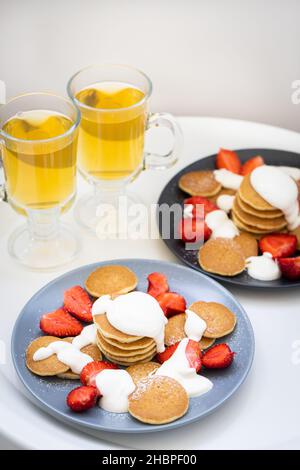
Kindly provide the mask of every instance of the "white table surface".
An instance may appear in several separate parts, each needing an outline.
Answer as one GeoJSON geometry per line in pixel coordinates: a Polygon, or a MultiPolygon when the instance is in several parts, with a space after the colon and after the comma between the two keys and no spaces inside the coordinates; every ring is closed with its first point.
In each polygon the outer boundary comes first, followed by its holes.
{"type": "MultiPolygon", "coordinates": [[[[228,287],[245,308],[253,325],[256,341],[256,354],[249,376],[237,393],[217,412],[197,423],[172,431],[138,435],[86,432],[65,425],[38,409],[28,398],[14,371],[10,355],[10,338],[15,319],[25,302],[42,286],[64,272],[85,264],[108,259],[133,257],[177,261],[161,240],[133,241],[108,240],[102,241],[83,234],[83,251],[73,263],[56,272],[44,273],[30,272],[14,264],[7,254],[6,245],[8,234],[22,221],[6,203],[0,203],[0,251],[1,255],[0,270],[0,291],[1,313],[0,340],[7,357],[0,366],[0,448],[71,449],[115,449],[130,448],[153,449],[221,449],[300,448],[300,408],[299,404],[300,390],[300,365],[292,361],[293,347],[300,338],[300,290],[258,291],[228,287]]],[[[197,159],[216,152],[220,146],[231,148],[256,147],[278,148],[300,152],[300,134],[286,130],[249,122],[211,118],[184,117],[180,118],[185,140],[184,153],[179,163],[171,170],[159,172],[144,172],[132,186],[132,190],[140,194],[147,203],[156,202],[161,190],[167,182],[180,168],[197,159]]],[[[64,218],[78,230],[70,211],[64,218]]],[[[79,181],[79,192],[86,191],[86,183],[79,181]]],[[[163,133],[159,139],[166,142],[167,138],[163,133]]]]}

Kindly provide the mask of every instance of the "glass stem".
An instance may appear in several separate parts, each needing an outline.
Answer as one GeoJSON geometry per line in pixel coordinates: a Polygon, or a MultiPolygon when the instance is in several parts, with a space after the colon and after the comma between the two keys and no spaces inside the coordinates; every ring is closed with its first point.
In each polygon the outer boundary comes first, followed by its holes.
{"type": "Polygon", "coordinates": [[[33,210],[29,209],[27,212],[28,217],[27,220],[28,228],[31,238],[35,240],[46,241],[54,238],[58,235],[59,229],[59,225],[60,207],[54,207],[54,208],[38,210],[33,210]]]}

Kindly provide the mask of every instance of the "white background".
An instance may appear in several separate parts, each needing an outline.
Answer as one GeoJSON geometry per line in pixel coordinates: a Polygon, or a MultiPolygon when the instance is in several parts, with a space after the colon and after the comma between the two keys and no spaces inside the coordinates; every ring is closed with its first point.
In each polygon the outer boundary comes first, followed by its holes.
{"type": "Polygon", "coordinates": [[[53,90],[64,94],[67,79],[80,68],[95,62],[114,61],[134,65],[145,71],[153,79],[154,87],[152,110],[171,112],[178,115],[197,115],[230,117],[264,122],[300,131],[300,105],[294,105],[291,100],[292,82],[300,77],[300,37],[299,30],[300,0],[25,0],[0,0],[0,79],[7,81],[9,97],[25,91],[53,90]]]}

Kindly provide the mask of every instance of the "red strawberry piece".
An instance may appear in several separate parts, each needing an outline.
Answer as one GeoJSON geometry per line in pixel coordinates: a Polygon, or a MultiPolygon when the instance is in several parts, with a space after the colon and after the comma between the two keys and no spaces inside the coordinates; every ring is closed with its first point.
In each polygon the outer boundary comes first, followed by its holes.
{"type": "Polygon", "coordinates": [[[197,372],[199,372],[201,368],[202,363],[201,359],[202,355],[200,346],[199,342],[190,339],[186,347],[186,354],[190,367],[194,368],[197,372]]]}
{"type": "Polygon", "coordinates": [[[250,173],[256,168],[265,164],[264,159],[260,156],[256,156],[246,161],[242,166],[241,171],[241,175],[245,176],[246,175],[250,173]]]}
{"type": "Polygon", "coordinates": [[[212,233],[210,229],[207,225],[205,221],[197,218],[182,218],[179,223],[178,230],[178,235],[181,240],[186,243],[194,243],[203,239],[205,242],[209,238],[212,233]]]}
{"type": "Polygon", "coordinates": [[[80,376],[81,383],[84,385],[92,386],[96,386],[96,381],[95,383],[96,376],[97,374],[106,369],[118,369],[118,365],[104,361],[94,361],[89,363],[82,369],[80,376]]]}
{"type": "Polygon", "coordinates": [[[220,368],[225,368],[231,365],[233,361],[235,353],[231,351],[230,347],[224,343],[213,346],[204,353],[202,357],[202,364],[204,367],[213,369],[220,368]]]}
{"type": "Polygon", "coordinates": [[[147,278],[148,280],[148,288],[147,293],[151,295],[156,298],[159,295],[168,291],[169,289],[168,282],[166,277],[163,273],[154,272],[149,274],[147,278]]]}
{"type": "Polygon", "coordinates": [[[87,322],[92,322],[93,319],[91,311],[92,307],[92,302],[88,294],[81,286],[77,285],[70,288],[64,292],[64,308],[70,313],[80,320],[87,322]]]}
{"type": "Polygon", "coordinates": [[[95,406],[98,394],[96,388],[92,386],[79,386],[71,391],[67,396],[67,404],[73,411],[78,412],[84,411],[89,409],[95,406]]]}
{"type": "MultiPolygon", "coordinates": [[[[186,354],[190,367],[195,368],[197,373],[201,368],[201,352],[199,343],[193,340],[189,340],[185,350],[186,354]]],[[[166,348],[165,351],[156,355],[156,358],[159,363],[162,364],[170,358],[174,353],[178,346],[180,342],[172,345],[166,348]]]]}
{"type": "Polygon", "coordinates": [[[261,238],[259,242],[259,247],[262,252],[267,252],[271,253],[273,258],[288,257],[294,254],[297,248],[297,238],[294,234],[276,233],[272,233],[261,238]]]}
{"type": "Polygon", "coordinates": [[[278,260],[279,266],[281,270],[282,276],[290,280],[299,280],[300,278],[300,256],[292,258],[279,258],[278,260]]]}
{"type": "Polygon", "coordinates": [[[203,215],[204,217],[209,213],[215,210],[218,210],[218,208],[213,202],[206,198],[201,196],[194,196],[184,200],[184,205],[193,205],[192,213],[193,217],[196,217],[199,213],[199,211],[201,215],[201,208],[197,208],[197,206],[203,206],[203,211],[204,211],[203,215]]]}
{"type": "Polygon", "coordinates": [[[166,317],[169,317],[185,311],[186,309],[186,302],[184,298],[180,295],[174,292],[169,292],[161,294],[156,298],[159,303],[166,317]]]}
{"type": "Polygon", "coordinates": [[[58,309],[54,311],[43,315],[40,320],[40,329],[48,335],[59,337],[76,336],[80,334],[83,328],[81,323],[62,308],[58,309]]]}
{"type": "Polygon", "coordinates": [[[219,169],[226,169],[234,173],[235,173],[239,174],[241,170],[241,163],[239,157],[236,152],[235,152],[231,150],[220,148],[220,149],[216,158],[216,167],[219,169]]]}

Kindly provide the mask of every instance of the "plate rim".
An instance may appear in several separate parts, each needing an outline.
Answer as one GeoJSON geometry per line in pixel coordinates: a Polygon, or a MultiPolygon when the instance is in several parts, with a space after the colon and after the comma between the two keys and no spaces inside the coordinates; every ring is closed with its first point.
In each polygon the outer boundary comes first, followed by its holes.
{"type": "MultiPolygon", "coordinates": [[[[167,242],[170,241],[163,239],[161,235],[161,226],[160,228],[158,213],[160,204],[164,203],[161,199],[167,187],[172,182],[179,177],[182,173],[186,171],[195,164],[201,161],[210,160],[218,154],[215,153],[195,160],[181,169],[174,175],[169,180],[165,185],[160,193],[157,203],[157,217],[156,217],[159,234],[161,239],[168,249],[176,258],[178,260],[187,266],[219,282],[220,283],[224,283],[242,288],[255,290],[256,289],[279,289],[277,288],[287,289],[300,287],[300,281],[296,282],[292,281],[288,283],[279,286],[270,284],[263,284],[258,280],[254,280],[257,282],[251,285],[243,282],[233,277],[229,277],[207,272],[200,267],[195,265],[189,261],[179,256],[175,248],[167,242]]],[[[253,147],[244,148],[232,149],[236,152],[249,151],[249,150],[258,151],[277,151],[292,154],[300,158],[300,153],[292,151],[275,148],[253,147]]]]}
{"type": "Polygon", "coordinates": [[[101,427],[93,423],[83,423],[77,415],[67,416],[41,398],[32,390],[23,377],[19,369],[18,362],[14,354],[14,345],[19,323],[20,322],[24,311],[33,298],[39,295],[50,286],[51,286],[65,277],[79,272],[84,268],[89,268],[93,269],[104,264],[115,263],[124,263],[128,262],[133,263],[139,262],[144,263],[150,262],[159,265],[166,265],[184,271],[190,271],[189,267],[174,262],[164,261],[148,258],[120,258],[116,259],[86,264],[66,272],[48,282],[37,291],[31,297],[25,304],[21,310],[15,322],[11,336],[10,351],[15,371],[19,379],[29,394],[28,399],[36,405],[44,412],[54,417],[65,424],[72,426],[82,431],[82,429],[88,429],[100,432],[106,432],[128,434],[132,434],[141,433],[145,434],[153,432],[167,431],[188,425],[202,419],[215,411],[228,401],[242,385],[246,379],[251,369],[253,363],[255,352],[255,340],[254,331],[250,319],[242,305],[228,289],[214,279],[200,272],[193,270],[200,277],[205,278],[228,296],[233,299],[240,311],[246,324],[250,339],[250,351],[248,363],[239,380],[226,396],[221,398],[223,400],[204,411],[200,416],[191,417],[188,422],[183,422],[176,420],[170,423],[158,425],[154,425],[142,423],[146,428],[129,429],[120,427],[120,429],[115,428],[101,427]]]}

